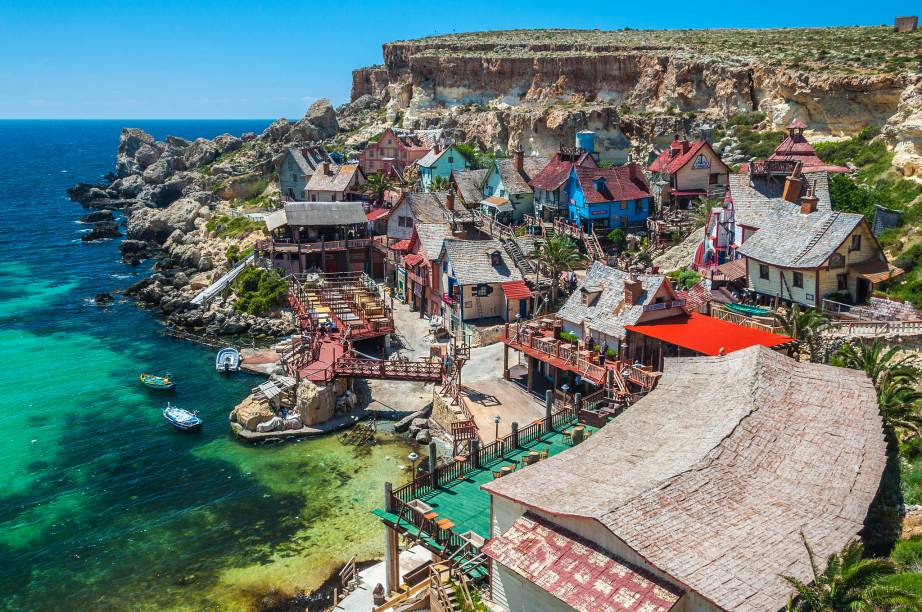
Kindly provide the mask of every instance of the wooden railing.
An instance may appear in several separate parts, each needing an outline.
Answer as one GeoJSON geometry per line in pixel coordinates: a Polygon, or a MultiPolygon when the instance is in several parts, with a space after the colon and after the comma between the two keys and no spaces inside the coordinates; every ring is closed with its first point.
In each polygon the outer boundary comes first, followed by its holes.
{"type": "Polygon", "coordinates": [[[774,323],[769,323],[766,321],[731,311],[719,305],[712,303],[711,310],[711,316],[717,319],[727,321],[735,324],[776,334],[784,332],[781,326],[774,323]]]}
{"type": "Polygon", "coordinates": [[[606,377],[606,367],[595,363],[579,355],[577,351],[565,342],[541,337],[526,332],[527,327],[521,326],[514,331],[510,331],[510,324],[505,324],[503,339],[513,346],[517,345],[535,350],[549,357],[560,359],[568,363],[572,369],[583,377],[597,385],[604,384],[606,377]]]}
{"type": "Polygon", "coordinates": [[[839,333],[846,335],[860,337],[872,337],[884,335],[922,335],[922,320],[910,321],[858,321],[836,320],[828,322],[830,329],[839,333]]]}
{"type": "Polygon", "coordinates": [[[653,372],[645,370],[641,368],[630,365],[625,365],[621,371],[622,376],[627,380],[637,385],[646,390],[652,390],[656,385],[661,376],[661,372],[653,372]]]}
{"type": "MultiPolygon", "coordinates": [[[[408,502],[421,496],[444,484],[455,480],[468,471],[482,464],[491,462],[515,451],[521,446],[530,443],[548,432],[543,418],[480,448],[475,456],[470,454],[467,461],[459,462],[452,459],[436,468],[434,475],[428,472],[418,476],[409,483],[393,491],[394,498],[403,502],[408,502]]],[[[567,406],[551,413],[551,429],[557,430],[575,421],[576,413],[574,406],[567,406]]]]}
{"type": "Polygon", "coordinates": [[[388,360],[362,359],[347,357],[341,357],[335,363],[334,370],[337,375],[369,379],[398,380],[426,382],[442,382],[442,366],[440,362],[426,359],[409,361],[399,360],[388,360]]]}
{"type": "Polygon", "coordinates": [[[359,238],[355,239],[329,241],[307,242],[292,242],[289,240],[261,240],[256,242],[256,249],[262,251],[272,250],[278,252],[311,253],[336,250],[366,248],[372,245],[374,239],[370,238],[359,238]]]}

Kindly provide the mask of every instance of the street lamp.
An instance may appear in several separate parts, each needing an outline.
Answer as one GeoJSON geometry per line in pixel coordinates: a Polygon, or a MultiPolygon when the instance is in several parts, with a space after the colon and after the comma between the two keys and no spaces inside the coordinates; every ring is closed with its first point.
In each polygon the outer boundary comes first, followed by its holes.
{"type": "Polygon", "coordinates": [[[569,392],[570,388],[568,384],[564,384],[560,387],[565,396],[565,403],[569,402],[569,392]]]}
{"type": "Polygon", "coordinates": [[[419,455],[415,452],[411,452],[407,457],[411,462],[411,470],[412,476],[415,480],[416,474],[416,462],[419,458],[419,455]]]}
{"type": "Polygon", "coordinates": [[[494,418],[495,428],[495,435],[494,440],[498,440],[499,436],[498,435],[498,430],[501,419],[500,415],[496,415],[494,418]]]}

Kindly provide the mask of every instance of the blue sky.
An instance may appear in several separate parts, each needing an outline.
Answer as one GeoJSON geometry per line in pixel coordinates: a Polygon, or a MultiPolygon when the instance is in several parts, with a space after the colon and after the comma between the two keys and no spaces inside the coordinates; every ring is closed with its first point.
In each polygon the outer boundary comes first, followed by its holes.
{"type": "Polygon", "coordinates": [[[293,2],[163,0],[152,2],[97,0],[89,2],[3,0],[0,4],[0,118],[254,118],[299,117],[316,98],[327,97],[337,104],[348,101],[352,68],[381,62],[381,44],[390,40],[461,31],[535,27],[612,28],[759,27],[892,24],[893,15],[918,13],[919,2],[869,2],[813,0],[805,11],[803,1],[779,0],[769,3],[735,1],[581,2],[510,1],[379,2],[302,0],[293,2]]]}

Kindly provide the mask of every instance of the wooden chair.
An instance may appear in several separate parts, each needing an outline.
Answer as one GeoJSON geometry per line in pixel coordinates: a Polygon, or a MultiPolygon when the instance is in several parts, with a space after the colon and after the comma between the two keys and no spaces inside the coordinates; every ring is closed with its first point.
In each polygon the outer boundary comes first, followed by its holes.
{"type": "Polygon", "coordinates": [[[572,435],[573,434],[572,429],[568,429],[563,431],[563,443],[565,444],[572,445],[573,440],[572,435]]]}

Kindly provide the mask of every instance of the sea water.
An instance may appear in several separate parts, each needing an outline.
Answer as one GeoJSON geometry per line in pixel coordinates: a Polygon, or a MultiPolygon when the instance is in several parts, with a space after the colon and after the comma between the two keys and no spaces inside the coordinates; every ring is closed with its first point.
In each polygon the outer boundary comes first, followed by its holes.
{"type": "Polygon", "coordinates": [[[388,438],[365,455],[331,437],[254,447],[235,441],[228,428],[227,413],[261,379],[243,374],[227,376],[214,372],[214,350],[161,336],[159,316],[116,294],[113,304],[101,308],[92,301],[96,293],[118,291],[150,272],[150,261],[134,268],[119,263],[118,241],[81,244],[79,217],[89,211],[68,200],[65,190],[77,181],[94,182],[113,169],[120,127],[142,127],[159,139],[171,134],[191,139],[263,130],[268,121],[0,121],[0,528],[0,607],[11,610],[96,609],[250,609],[269,590],[290,594],[315,588],[352,553],[368,559],[383,552],[383,535],[368,511],[380,502],[384,480],[402,481],[403,446],[388,438]],[[198,413],[206,423],[198,434],[173,430],[159,414],[167,400],[198,413]],[[137,382],[140,372],[171,372],[178,386],[174,395],[148,390],[137,382]]]}

